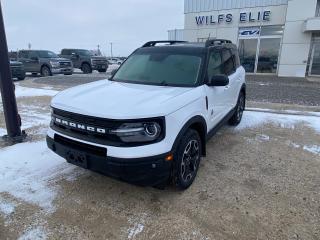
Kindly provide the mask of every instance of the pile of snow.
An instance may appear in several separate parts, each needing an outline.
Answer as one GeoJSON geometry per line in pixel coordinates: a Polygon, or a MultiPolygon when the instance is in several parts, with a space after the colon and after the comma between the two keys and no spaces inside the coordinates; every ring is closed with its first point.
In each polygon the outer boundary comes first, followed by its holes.
{"type": "Polygon", "coordinates": [[[47,147],[45,141],[39,142],[18,144],[0,150],[0,193],[6,192],[18,199],[22,200],[31,204],[38,205],[46,211],[51,212],[54,208],[52,203],[56,196],[58,190],[53,186],[54,181],[58,181],[62,177],[68,178],[68,175],[72,175],[75,167],[66,163],[66,161],[53,153],[47,147]]]}
{"type": "MultiPolygon", "coordinates": [[[[20,85],[16,85],[15,88],[15,94],[16,98],[25,97],[30,97],[47,96],[52,96],[52,97],[56,95],[59,91],[48,89],[33,88],[18,86],[20,85]]],[[[1,98],[0,101],[2,102],[1,98]]],[[[1,93],[0,95],[1,97],[1,93]]]]}
{"type": "Polygon", "coordinates": [[[304,146],[303,148],[304,150],[314,154],[317,155],[319,155],[320,157],[320,146],[314,145],[310,146],[304,146]]]}
{"type": "Polygon", "coordinates": [[[28,240],[43,239],[47,239],[47,235],[45,231],[42,227],[38,227],[36,228],[27,230],[23,235],[18,238],[18,240],[28,240]]]}
{"type": "Polygon", "coordinates": [[[316,116],[291,115],[287,114],[277,114],[275,113],[263,112],[245,111],[241,122],[236,128],[236,130],[241,130],[249,128],[254,128],[267,123],[271,123],[276,124],[281,127],[283,128],[287,128],[294,129],[296,124],[302,123],[314,129],[318,132],[320,133],[320,118],[316,116]]]}

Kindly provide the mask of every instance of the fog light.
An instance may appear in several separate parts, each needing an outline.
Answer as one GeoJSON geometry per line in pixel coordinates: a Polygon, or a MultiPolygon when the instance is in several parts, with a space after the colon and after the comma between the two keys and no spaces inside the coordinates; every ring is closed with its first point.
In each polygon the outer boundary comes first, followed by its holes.
{"type": "Polygon", "coordinates": [[[167,161],[172,161],[173,159],[173,154],[169,154],[165,159],[167,161]]]}

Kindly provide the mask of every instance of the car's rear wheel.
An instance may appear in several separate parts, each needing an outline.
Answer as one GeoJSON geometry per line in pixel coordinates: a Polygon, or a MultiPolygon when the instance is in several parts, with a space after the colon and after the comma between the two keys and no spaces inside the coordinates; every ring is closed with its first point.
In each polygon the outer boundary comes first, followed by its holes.
{"type": "Polygon", "coordinates": [[[92,73],[92,69],[90,65],[86,63],[84,63],[81,68],[84,74],[88,74],[92,73]]]}
{"type": "Polygon", "coordinates": [[[52,73],[49,67],[45,66],[44,65],[41,69],[41,76],[44,77],[52,76],[52,73]]]}
{"type": "Polygon", "coordinates": [[[235,111],[232,117],[230,118],[229,123],[231,125],[235,126],[239,124],[241,122],[244,110],[245,110],[245,95],[243,91],[241,91],[239,96],[238,101],[236,106],[235,111]]]}
{"type": "Polygon", "coordinates": [[[181,139],[179,146],[176,153],[175,160],[174,179],[176,186],[180,189],[184,190],[190,187],[194,180],[197,174],[198,169],[201,158],[201,140],[198,132],[190,128],[184,135],[181,139]]]}

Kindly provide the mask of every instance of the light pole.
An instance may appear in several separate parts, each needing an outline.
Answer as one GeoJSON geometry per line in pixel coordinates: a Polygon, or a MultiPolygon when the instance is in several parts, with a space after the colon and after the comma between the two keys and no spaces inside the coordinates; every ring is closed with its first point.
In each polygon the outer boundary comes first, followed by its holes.
{"type": "Polygon", "coordinates": [[[0,63],[0,87],[3,107],[5,120],[7,131],[7,135],[2,138],[11,143],[15,143],[23,141],[24,137],[25,137],[25,133],[21,131],[21,121],[18,112],[16,100],[14,90],[14,85],[12,79],[10,65],[9,60],[7,43],[6,39],[5,30],[2,12],[1,1],[0,4],[0,63]]]}
{"type": "Polygon", "coordinates": [[[113,58],[113,42],[110,42],[111,52],[111,58],[113,58]]]}

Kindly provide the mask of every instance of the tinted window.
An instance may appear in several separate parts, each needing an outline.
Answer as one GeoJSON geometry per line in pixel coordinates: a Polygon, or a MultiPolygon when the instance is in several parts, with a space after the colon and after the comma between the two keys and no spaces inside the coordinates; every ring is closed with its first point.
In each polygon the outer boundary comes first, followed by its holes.
{"type": "Polygon", "coordinates": [[[63,52],[60,54],[65,55],[71,55],[72,51],[73,50],[65,49],[61,51],[63,52]]]}
{"type": "Polygon", "coordinates": [[[58,56],[54,53],[50,51],[38,51],[37,53],[40,58],[58,58],[58,56]]]}
{"type": "Polygon", "coordinates": [[[210,79],[215,75],[223,74],[222,69],[222,61],[220,52],[217,52],[215,51],[211,53],[209,57],[208,66],[207,75],[208,73],[208,80],[212,80],[210,79]]]}
{"type": "Polygon", "coordinates": [[[197,56],[162,52],[153,53],[149,53],[136,54],[132,55],[122,66],[117,72],[113,79],[115,81],[146,84],[181,86],[194,86],[197,82],[201,64],[201,57],[197,56]]]}
{"type": "Polygon", "coordinates": [[[228,76],[235,72],[235,68],[233,58],[230,50],[226,49],[225,49],[223,50],[222,51],[222,56],[223,74],[227,75],[228,76]]]}
{"type": "Polygon", "coordinates": [[[19,53],[19,57],[22,58],[28,58],[28,54],[29,56],[28,52],[24,51],[20,51],[19,53]]]}
{"type": "Polygon", "coordinates": [[[38,56],[37,52],[31,52],[33,51],[29,52],[29,57],[27,57],[31,59],[32,58],[37,58],[38,56]]]}

